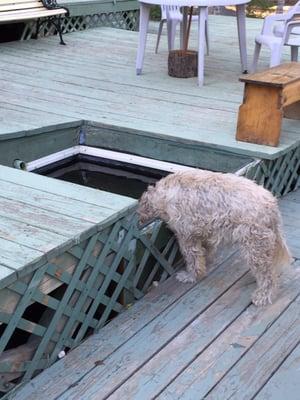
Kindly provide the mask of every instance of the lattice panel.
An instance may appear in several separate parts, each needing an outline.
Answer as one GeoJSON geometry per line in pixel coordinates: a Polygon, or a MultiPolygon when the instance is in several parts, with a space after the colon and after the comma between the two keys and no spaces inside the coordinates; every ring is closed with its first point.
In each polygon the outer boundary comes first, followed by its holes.
{"type": "Polygon", "coordinates": [[[272,192],[275,196],[279,197],[284,195],[291,191],[295,190],[300,187],[300,147],[297,147],[281,157],[280,157],[275,160],[262,160],[254,167],[248,170],[245,176],[256,181],[272,192]]]}
{"type": "MultiPolygon", "coordinates": [[[[64,33],[67,33],[84,30],[101,26],[119,28],[134,31],[138,29],[138,10],[130,10],[132,11],[113,12],[82,16],[75,16],[62,18],[62,28],[64,33]]],[[[21,40],[25,40],[33,38],[36,32],[36,21],[28,21],[25,25],[22,35],[21,40]]],[[[52,35],[56,33],[54,26],[48,23],[45,23],[40,30],[39,37],[52,35]]]]}
{"type": "Polygon", "coordinates": [[[83,242],[73,247],[66,253],[52,260],[32,273],[15,282],[0,292],[0,319],[2,332],[0,342],[0,390],[2,394],[9,391],[18,383],[27,380],[56,361],[59,353],[78,345],[86,335],[100,328],[123,309],[125,305],[139,299],[147,292],[154,281],[163,281],[174,272],[174,265],[180,256],[175,238],[159,221],[139,231],[135,214],[122,219],[83,242]],[[23,343],[15,347],[14,342],[22,337],[23,343]]]}

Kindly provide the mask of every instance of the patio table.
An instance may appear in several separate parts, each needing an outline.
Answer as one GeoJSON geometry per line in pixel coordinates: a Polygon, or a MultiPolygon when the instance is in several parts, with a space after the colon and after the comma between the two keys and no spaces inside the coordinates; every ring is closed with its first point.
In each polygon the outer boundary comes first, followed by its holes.
{"type": "MultiPolygon", "coordinates": [[[[140,19],[139,38],[136,65],[136,71],[137,75],[141,74],[143,65],[146,42],[149,20],[151,6],[156,5],[170,5],[183,7],[184,10],[183,15],[183,29],[180,30],[183,35],[186,30],[185,28],[187,17],[187,8],[193,6],[197,6],[199,11],[198,26],[198,85],[202,87],[204,80],[204,65],[205,43],[205,21],[207,9],[208,7],[217,6],[223,6],[236,5],[236,11],[238,34],[240,54],[242,70],[243,74],[247,72],[247,60],[246,37],[245,10],[245,6],[251,0],[144,0],[140,2],[140,19]]],[[[182,39],[180,43],[184,43],[182,39]]]]}

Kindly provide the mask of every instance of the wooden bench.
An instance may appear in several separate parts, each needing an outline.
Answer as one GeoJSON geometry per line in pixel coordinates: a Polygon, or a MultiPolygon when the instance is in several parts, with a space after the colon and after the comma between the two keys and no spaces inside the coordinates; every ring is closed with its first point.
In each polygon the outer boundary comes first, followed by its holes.
{"type": "Polygon", "coordinates": [[[68,9],[63,7],[58,6],[56,0],[0,0],[0,23],[12,23],[21,21],[37,19],[36,31],[35,38],[37,38],[41,26],[46,22],[51,22],[55,27],[60,38],[60,44],[65,44],[62,37],[61,18],[62,15],[68,15],[68,9]]]}
{"type": "Polygon", "coordinates": [[[300,63],[293,62],[285,64],[260,72],[241,77],[240,81],[245,83],[243,104],[239,108],[236,139],[242,141],[273,146],[277,146],[280,139],[282,120],[283,117],[295,119],[300,119],[300,63]]]}

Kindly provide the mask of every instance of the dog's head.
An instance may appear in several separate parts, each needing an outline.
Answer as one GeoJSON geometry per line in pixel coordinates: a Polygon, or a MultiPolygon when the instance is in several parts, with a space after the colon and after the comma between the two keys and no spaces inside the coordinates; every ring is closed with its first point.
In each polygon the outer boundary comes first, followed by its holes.
{"type": "Polygon", "coordinates": [[[149,186],[147,190],[147,191],[144,192],[139,201],[137,212],[139,217],[139,222],[142,226],[143,225],[148,222],[149,222],[157,217],[157,211],[153,203],[153,196],[155,192],[155,187],[153,186],[149,186]]]}

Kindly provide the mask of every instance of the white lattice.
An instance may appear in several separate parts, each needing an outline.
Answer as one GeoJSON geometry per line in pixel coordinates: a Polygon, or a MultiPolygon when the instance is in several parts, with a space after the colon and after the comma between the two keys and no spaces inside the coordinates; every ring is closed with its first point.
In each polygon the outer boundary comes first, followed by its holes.
{"type": "MultiPolygon", "coordinates": [[[[63,33],[66,33],[83,30],[91,28],[104,26],[124,29],[129,30],[137,30],[138,24],[138,10],[133,10],[131,11],[126,11],[106,13],[82,16],[66,17],[62,19],[62,25],[63,33]]],[[[30,21],[25,24],[21,39],[24,40],[33,38],[36,32],[36,21],[30,21]]],[[[56,33],[54,26],[46,22],[42,27],[39,33],[39,37],[52,35],[56,33]]]]}

